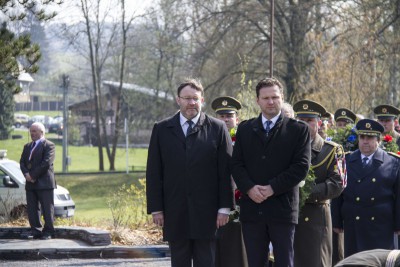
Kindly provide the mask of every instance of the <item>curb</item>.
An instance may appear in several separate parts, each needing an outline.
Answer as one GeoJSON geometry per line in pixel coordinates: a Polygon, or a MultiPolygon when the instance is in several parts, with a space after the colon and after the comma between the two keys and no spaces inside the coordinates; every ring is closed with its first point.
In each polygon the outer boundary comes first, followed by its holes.
{"type": "Polygon", "coordinates": [[[126,258],[155,258],[170,257],[170,252],[168,246],[161,245],[159,246],[137,246],[133,247],[125,246],[94,247],[76,248],[71,248],[65,249],[61,248],[21,249],[0,249],[0,260],[32,260],[55,259],[81,258],[84,259],[103,259],[126,258]]]}

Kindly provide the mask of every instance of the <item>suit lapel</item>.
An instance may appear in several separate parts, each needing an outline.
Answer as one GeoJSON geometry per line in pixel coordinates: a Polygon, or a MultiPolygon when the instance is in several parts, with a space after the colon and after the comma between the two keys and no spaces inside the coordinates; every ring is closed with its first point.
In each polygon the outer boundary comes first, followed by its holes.
{"type": "Polygon", "coordinates": [[[190,135],[194,134],[198,132],[203,128],[205,121],[206,116],[205,115],[202,111],[200,114],[200,116],[198,122],[196,125],[194,125],[192,132],[191,131],[190,135]]]}
{"type": "Polygon", "coordinates": [[[261,115],[262,117],[261,113],[258,118],[252,121],[252,127],[254,132],[262,142],[264,146],[267,144],[267,140],[265,130],[262,124],[262,120],[261,115]]]}
{"type": "Polygon", "coordinates": [[[180,114],[178,111],[169,121],[167,125],[167,126],[177,138],[179,140],[183,143],[185,143],[185,136],[183,132],[182,128],[180,124],[180,114]]]}
{"type": "Polygon", "coordinates": [[[375,153],[369,164],[365,167],[362,166],[361,154],[360,150],[358,150],[352,154],[351,155],[349,161],[350,162],[355,165],[353,165],[355,170],[359,170],[355,173],[359,173],[358,174],[356,178],[362,180],[367,176],[372,173],[383,164],[383,153],[384,153],[382,149],[378,148],[378,149],[375,153]]]}
{"type": "Polygon", "coordinates": [[[318,154],[322,149],[324,142],[323,138],[318,134],[316,134],[316,136],[314,140],[313,140],[311,144],[312,150],[312,164],[314,165],[317,163],[313,161],[316,159],[316,158],[318,154]]]}

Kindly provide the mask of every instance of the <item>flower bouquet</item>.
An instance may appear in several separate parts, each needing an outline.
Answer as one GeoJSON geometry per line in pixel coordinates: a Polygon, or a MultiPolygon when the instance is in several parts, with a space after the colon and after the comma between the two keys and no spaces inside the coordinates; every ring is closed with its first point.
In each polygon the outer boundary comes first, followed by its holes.
{"type": "Polygon", "coordinates": [[[306,202],[306,201],[310,195],[313,187],[315,184],[315,179],[316,177],[312,166],[311,166],[307,175],[305,179],[301,183],[300,181],[299,188],[300,199],[299,202],[299,210],[301,211],[306,202]]]}
{"type": "Polygon", "coordinates": [[[387,134],[388,135],[383,136],[380,147],[387,152],[399,153],[399,148],[397,144],[393,141],[393,137],[391,135],[387,134]]]}
{"type": "Polygon", "coordinates": [[[347,125],[347,126],[343,128],[329,129],[327,131],[327,135],[328,135],[327,139],[328,141],[332,141],[338,144],[342,145],[343,149],[346,151],[355,151],[358,147],[358,140],[357,136],[356,129],[353,125],[347,125]]]}

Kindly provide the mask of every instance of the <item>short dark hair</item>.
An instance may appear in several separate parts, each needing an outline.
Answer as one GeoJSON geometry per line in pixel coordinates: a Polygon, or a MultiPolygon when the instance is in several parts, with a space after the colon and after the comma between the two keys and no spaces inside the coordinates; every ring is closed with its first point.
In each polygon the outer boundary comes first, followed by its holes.
{"type": "Polygon", "coordinates": [[[204,95],[204,90],[202,85],[200,81],[196,79],[191,78],[187,78],[180,84],[177,90],[177,95],[180,96],[180,93],[183,88],[187,86],[189,86],[194,89],[198,91],[200,91],[202,96],[204,95]]]}
{"type": "Polygon", "coordinates": [[[280,89],[280,93],[283,95],[283,87],[279,80],[275,79],[277,78],[270,77],[272,78],[265,78],[259,81],[256,87],[256,93],[257,97],[259,96],[259,92],[262,88],[267,87],[271,87],[276,85],[280,89]]]}

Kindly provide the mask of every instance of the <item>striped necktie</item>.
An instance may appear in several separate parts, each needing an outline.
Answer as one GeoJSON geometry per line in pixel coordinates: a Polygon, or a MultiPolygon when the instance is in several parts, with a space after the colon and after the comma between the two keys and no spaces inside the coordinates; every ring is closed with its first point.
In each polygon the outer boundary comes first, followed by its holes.
{"type": "Polygon", "coordinates": [[[266,135],[268,136],[269,133],[271,129],[270,126],[272,122],[273,121],[268,120],[266,121],[265,122],[265,127],[266,135]]]}
{"type": "Polygon", "coordinates": [[[186,132],[186,137],[192,132],[193,128],[193,126],[194,122],[190,120],[188,120],[187,123],[189,125],[186,132]]]}

